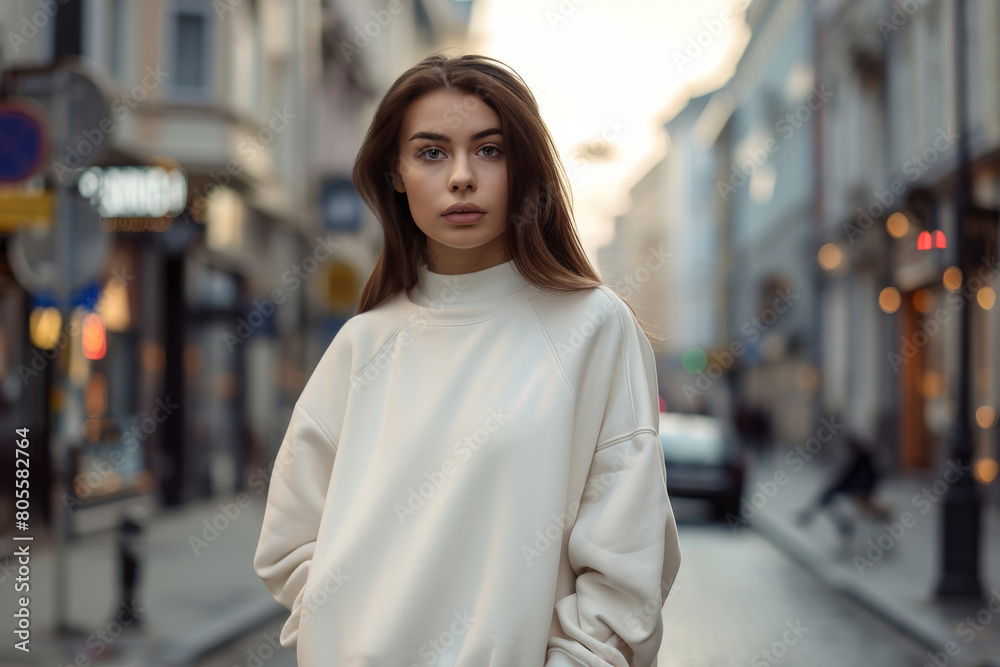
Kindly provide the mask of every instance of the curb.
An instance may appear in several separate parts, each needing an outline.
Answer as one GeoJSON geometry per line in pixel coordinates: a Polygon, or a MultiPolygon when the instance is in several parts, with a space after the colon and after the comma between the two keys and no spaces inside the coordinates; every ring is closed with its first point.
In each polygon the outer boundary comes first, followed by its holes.
{"type": "Polygon", "coordinates": [[[268,594],[241,607],[239,611],[226,618],[207,625],[198,633],[180,642],[175,639],[165,640],[156,647],[153,652],[160,664],[167,666],[192,665],[205,655],[288,612],[268,594]]]}
{"type": "MultiPolygon", "coordinates": [[[[939,628],[916,617],[902,606],[895,604],[859,585],[856,580],[836,565],[816,553],[797,532],[787,526],[781,521],[759,512],[751,521],[751,526],[778,548],[835,591],[852,599],[882,618],[891,625],[931,651],[937,652],[954,638],[939,628]]],[[[995,660],[975,661],[967,657],[956,656],[947,664],[957,667],[1000,667],[995,660]]]]}

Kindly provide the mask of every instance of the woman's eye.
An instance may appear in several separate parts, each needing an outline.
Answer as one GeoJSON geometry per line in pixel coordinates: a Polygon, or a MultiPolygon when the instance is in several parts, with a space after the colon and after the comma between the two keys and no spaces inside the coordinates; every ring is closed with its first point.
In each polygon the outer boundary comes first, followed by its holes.
{"type": "Polygon", "coordinates": [[[487,146],[480,150],[484,151],[484,157],[496,157],[499,153],[499,149],[494,146],[487,146]],[[493,151],[490,153],[485,153],[485,151],[493,151]]]}
{"type": "Polygon", "coordinates": [[[432,160],[437,158],[441,152],[440,149],[430,148],[423,151],[423,155],[427,157],[432,160]]]}

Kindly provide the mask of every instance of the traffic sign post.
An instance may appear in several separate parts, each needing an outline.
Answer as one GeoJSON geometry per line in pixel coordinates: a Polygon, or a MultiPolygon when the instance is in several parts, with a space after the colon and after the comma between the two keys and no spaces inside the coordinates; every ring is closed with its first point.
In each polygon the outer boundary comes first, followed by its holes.
{"type": "MultiPolygon", "coordinates": [[[[48,234],[32,229],[23,229],[15,233],[11,241],[11,265],[19,282],[29,291],[55,294],[65,327],[72,321],[74,292],[90,282],[103,271],[110,249],[110,238],[100,227],[100,216],[78,195],[76,181],[79,170],[96,161],[107,148],[109,141],[103,130],[110,117],[106,96],[82,67],[65,60],[49,70],[17,73],[11,78],[14,94],[33,98],[35,107],[44,108],[37,127],[13,110],[0,117],[0,135],[15,145],[14,154],[0,163],[0,179],[5,175],[11,180],[23,180],[39,169],[43,161],[38,156],[48,157],[49,150],[44,128],[49,127],[53,145],[66,159],[61,163],[54,155],[48,175],[58,183],[55,193],[55,216],[48,234]]],[[[82,442],[83,387],[72,381],[66,367],[58,373],[65,401],[60,420],[49,447],[55,464],[54,487],[58,496],[55,535],[55,631],[62,635],[78,635],[82,631],[69,626],[67,550],[72,524],[71,510],[66,499],[73,497],[71,463],[82,442]]],[[[26,103],[19,106],[22,111],[33,104],[26,103]]]]}
{"type": "Polygon", "coordinates": [[[26,180],[40,171],[48,155],[49,145],[44,110],[35,102],[29,98],[13,98],[0,103],[0,182],[16,182],[26,180]]]}

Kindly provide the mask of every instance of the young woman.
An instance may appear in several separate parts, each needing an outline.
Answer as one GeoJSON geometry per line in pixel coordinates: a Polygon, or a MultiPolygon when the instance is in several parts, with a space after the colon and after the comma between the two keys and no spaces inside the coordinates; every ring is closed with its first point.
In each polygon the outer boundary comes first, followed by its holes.
{"type": "Polygon", "coordinates": [[[358,309],[333,339],[301,394],[275,461],[254,568],[277,601],[292,612],[279,637],[283,646],[296,649],[300,667],[403,667],[418,665],[477,667],[653,666],[662,638],[661,610],[679,567],[680,553],[658,434],[659,403],[652,347],[629,306],[600,280],[581,249],[572,218],[565,176],[532,94],[517,74],[493,58],[470,55],[457,58],[430,56],[394,82],[377,109],[353,170],[355,186],[382,224],[385,242],[358,309]]]}

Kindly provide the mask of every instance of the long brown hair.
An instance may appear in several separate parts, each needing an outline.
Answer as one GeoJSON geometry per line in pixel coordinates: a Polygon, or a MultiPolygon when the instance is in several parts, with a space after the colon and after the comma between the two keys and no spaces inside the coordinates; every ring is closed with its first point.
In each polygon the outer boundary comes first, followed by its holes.
{"type": "Polygon", "coordinates": [[[373,271],[363,289],[357,313],[363,313],[417,282],[419,264],[426,261],[427,236],[414,223],[405,193],[395,192],[388,177],[398,153],[398,140],[405,111],[415,99],[435,90],[446,89],[476,95],[496,112],[500,120],[509,174],[508,202],[509,220],[506,236],[509,253],[522,277],[538,288],[548,292],[562,293],[586,290],[605,284],[589,261],[580,242],[572,214],[572,198],[566,174],[550,134],[539,113],[537,102],[525,82],[512,68],[493,58],[472,54],[455,57],[439,54],[430,56],[405,72],[392,84],[379,105],[358,154],[353,170],[354,187],[382,224],[384,243],[373,271]]]}

